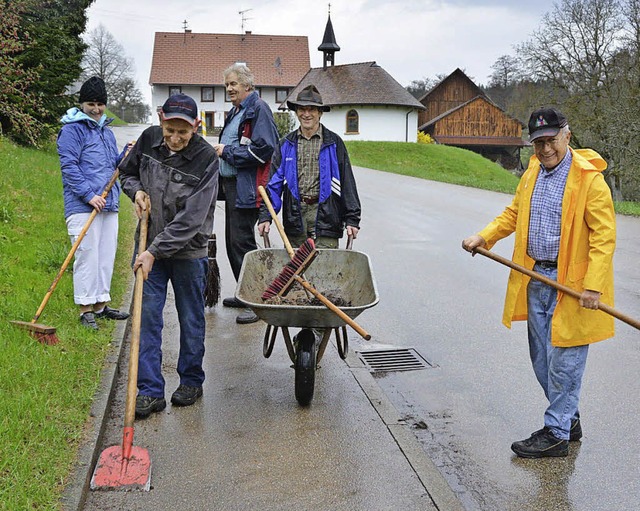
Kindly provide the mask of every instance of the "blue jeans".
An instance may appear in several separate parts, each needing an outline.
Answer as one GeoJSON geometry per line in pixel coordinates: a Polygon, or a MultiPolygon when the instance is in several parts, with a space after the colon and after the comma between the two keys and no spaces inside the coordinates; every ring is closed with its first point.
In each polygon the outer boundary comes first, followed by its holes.
{"type": "MultiPolygon", "coordinates": [[[[557,290],[543,283],[531,278],[527,288],[529,349],[534,372],[550,404],[545,412],[544,423],[558,439],[569,439],[570,420],[579,418],[579,400],[583,373],[585,369],[588,351],[588,345],[564,348],[551,346],[551,323],[557,300],[557,290]]],[[[536,265],[533,270],[553,280],[557,280],[557,268],[546,268],[536,265]]]]}
{"type": "Polygon", "coordinates": [[[161,259],[155,261],[148,278],[144,283],[141,326],[138,377],[137,381],[139,394],[160,398],[164,397],[165,382],[162,373],[162,350],[163,310],[165,305],[169,280],[171,281],[180,328],[180,348],[177,369],[180,379],[180,384],[201,388],[205,378],[202,363],[205,349],[204,344],[205,331],[204,294],[208,264],[207,257],[198,259],[161,259]]]}

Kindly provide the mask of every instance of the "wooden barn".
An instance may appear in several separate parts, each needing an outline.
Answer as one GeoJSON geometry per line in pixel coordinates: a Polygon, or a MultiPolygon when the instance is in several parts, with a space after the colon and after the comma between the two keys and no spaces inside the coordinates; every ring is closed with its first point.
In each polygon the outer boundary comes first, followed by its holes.
{"type": "Polygon", "coordinates": [[[528,144],[522,138],[523,123],[507,114],[499,107],[459,69],[457,69],[419,100],[426,110],[419,112],[419,130],[430,135],[437,143],[464,148],[476,152],[510,170],[521,170],[520,149],[528,144]]]}

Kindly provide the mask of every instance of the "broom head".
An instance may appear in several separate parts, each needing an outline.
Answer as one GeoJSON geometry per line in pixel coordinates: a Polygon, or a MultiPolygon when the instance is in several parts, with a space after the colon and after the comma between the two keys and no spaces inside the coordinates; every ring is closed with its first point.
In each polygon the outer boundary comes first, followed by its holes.
{"type": "Polygon", "coordinates": [[[208,239],[208,270],[205,289],[205,305],[208,307],[213,307],[218,303],[221,292],[221,287],[220,272],[216,257],[217,248],[216,243],[216,236],[213,232],[208,239]]]}
{"type": "Polygon", "coordinates": [[[309,266],[318,254],[313,239],[309,237],[296,251],[292,259],[288,262],[262,295],[262,299],[266,301],[277,296],[285,296],[289,291],[296,280],[295,277],[303,273],[309,266]]]}
{"type": "Polygon", "coordinates": [[[32,322],[20,321],[10,321],[10,323],[18,327],[29,331],[30,335],[41,343],[47,345],[54,345],[59,343],[59,340],[55,333],[56,332],[56,328],[32,322]]]}

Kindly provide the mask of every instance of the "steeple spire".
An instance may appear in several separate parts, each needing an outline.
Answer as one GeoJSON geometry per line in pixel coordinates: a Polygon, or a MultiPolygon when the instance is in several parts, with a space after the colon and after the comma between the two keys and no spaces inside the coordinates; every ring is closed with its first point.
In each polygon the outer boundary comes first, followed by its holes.
{"type": "Polygon", "coordinates": [[[330,15],[330,3],[329,5],[329,12],[327,24],[326,26],[322,43],[318,48],[318,50],[323,52],[323,69],[327,69],[327,65],[334,66],[334,55],[336,51],[340,51],[340,48],[336,41],[330,15]]]}

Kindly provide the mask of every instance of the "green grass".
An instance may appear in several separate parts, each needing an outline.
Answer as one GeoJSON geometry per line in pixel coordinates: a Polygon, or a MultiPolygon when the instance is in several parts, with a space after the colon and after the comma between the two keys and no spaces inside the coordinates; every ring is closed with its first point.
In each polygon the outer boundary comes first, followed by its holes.
{"type": "MultiPolygon", "coordinates": [[[[115,325],[103,322],[98,333],[79,326],[77,307],[73,304],[71,271],[62,277],[39,321],[57,328],[58,346],[46,346],[37,342],[25,331],[10,325],[9,320],[31,320],[70,248],[63,216],[62,191],[58,159],[54,147],[41,150],[19,148],[0,136],[0,511],[58,510],[60,496],[74,463],[115,325]]],[[[511,193],[515,190],[519,178],[471,152],[442,146],[399,143],[349,142],[348,146],[352,162],[356,165],[423,178],[511,193]]],[[[119,248],[112,288],[113,305],[119,306],[128,287],[131,276],[130,261],[135,220],[129,200],[123,197],[120,218],[119,248]]],[[[640,215],[640,206],[636,203],[617,203],[621,213],[640,215]]]]}
{"type": "MultiPolygon", "coordinates": [[[[470,151],[441,145],[394,142],[373,142],[351,141],[346,143],[352,164],[358,166],[431,180],[506,193],[515,193],[519,178],[496,164],[470,151]]],[[[640,203],[627,201],[623,202],[614,203],[617,214],[640,216],[640,203]]],[[[523,157],[530,155],[530,149],[529,154],[523,153],[523,157]]]]}
{"type": "Polygon", "coordinates": [[[350,141],[347,146],[352,164],[364,167],[436,181],[508,193],[515,193],[519,178],[505,170],[500,166],[473,152],[441,145],[394,142],[370,142],[350,141]]]}
{"type": "MultiPolygon", "coordinates": [[[[77,307],[73,302],[71,269],[64,274],[39,320],[43,324],[56,327],[60,343],[52,347],[40,344],[26,331],[9,324],[10,320],[30,321],[61,266],[70,248],[63,215],[62,190],[58,158],[53,146],[43,151],[17,147],[0,136],[0,509],[21,511],[29,509],[48,510],[57,509],[61,492],[75,460],[76,453],[98,383],[104,359],[113,335],[114,324],[103,324],[97,333],[79,326],[77,307]]],[[[124,197],[120,217],[120,248],[112,288],[113,303],[119,306],[127,289],[130,273],[129,269],[135,220],[128,199],[124,197]]]]}

